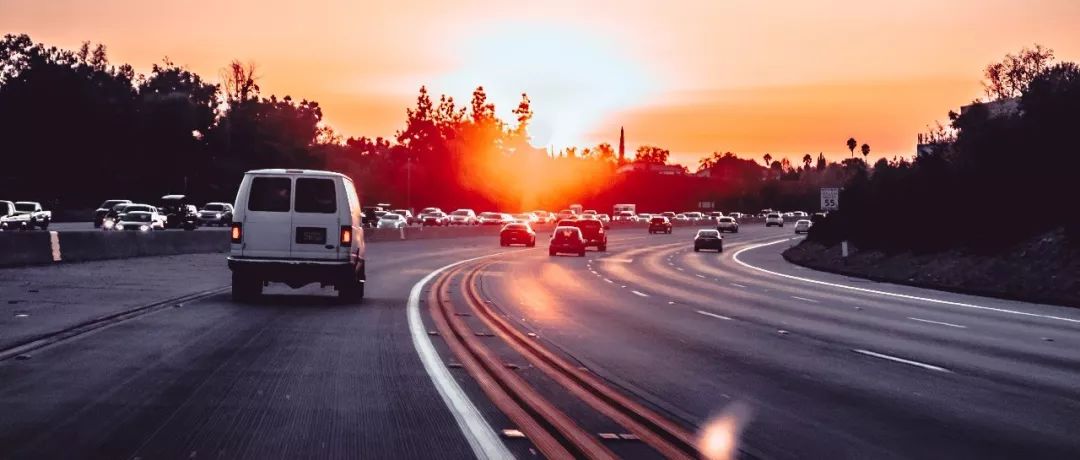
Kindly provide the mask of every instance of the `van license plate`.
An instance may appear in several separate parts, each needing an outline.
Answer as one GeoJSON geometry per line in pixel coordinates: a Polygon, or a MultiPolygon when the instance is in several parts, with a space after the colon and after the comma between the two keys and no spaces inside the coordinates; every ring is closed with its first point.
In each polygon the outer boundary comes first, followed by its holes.
{"type": "Polygon", "coordinates": [[[326,228],[302,227],[296,227],[296,243],[301,244],[325,244],[326,240],[326,228]]]}

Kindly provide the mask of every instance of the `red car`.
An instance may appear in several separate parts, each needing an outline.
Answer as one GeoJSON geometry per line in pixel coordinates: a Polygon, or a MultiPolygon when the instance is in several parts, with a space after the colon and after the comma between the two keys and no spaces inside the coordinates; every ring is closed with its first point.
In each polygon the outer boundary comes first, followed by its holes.
{"type": "Polygon", "coordinates": [[[569,226],[559,226],[554,230],[549,243],[549,255],[554,256],[560,253],[575,253],[580,257],[584,257],[586,248],[586,242],[579,227],[569,226]]]}
{"type": "Polygon", "coordinates": [[[500,232],[500,245],[505,247],[514,244],[523,244],[529,247],[534,247],[536,242],[536,234],[528,224],[520,223],[511,223],[504,226],[500,232]]]}
{"type": "Polygon", "coordinates": [[[559,224],[561,225],[577,227],[581,230],[586,246],[591,246],[596,247],[598,251],[606,251],[607,241],[607,236],[603,222],[596,219],[581,219],[583,220],[567,221],[559,224]]]}

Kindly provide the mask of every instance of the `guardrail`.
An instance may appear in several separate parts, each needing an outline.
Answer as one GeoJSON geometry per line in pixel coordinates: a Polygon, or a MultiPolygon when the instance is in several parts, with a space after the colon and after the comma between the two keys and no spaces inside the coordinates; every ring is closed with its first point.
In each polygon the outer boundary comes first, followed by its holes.
{"type": "MultiPolygon", "coordinates": [[[[0,267],[9,267],[83,261],[184,254],[228,252],[230,246],[228,232],[204,231],[186,232],[172,231],[150,232],[110,232],[100,231],[72,232],[38,231],[12,232],[0,232],[0,267]]],[[[499,235],[501,225],[479,225],[481,226],[410,227],[399,229],[364,229],[364,241],[370,243],[427,239],[440,239],[499,235]]],[[[647,222],[611,222],[611,229],[647,228],[647,222]]],[[[675,227],[696,226],[711,226],[712,222],[701,221],[689,223],[674,222],[675,227]]],[[[554,229],[554,224],[541,224],[534,226],[537,233],[542,235],[554,229]]]]}

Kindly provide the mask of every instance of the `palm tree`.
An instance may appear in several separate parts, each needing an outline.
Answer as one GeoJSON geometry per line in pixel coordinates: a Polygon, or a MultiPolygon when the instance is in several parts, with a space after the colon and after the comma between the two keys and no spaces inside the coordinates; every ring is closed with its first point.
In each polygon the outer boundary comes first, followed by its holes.
{"type": "Polygon", "coordinates": [[[846,143],[847,146],[851,152],[851,156],[853,157],[853,152],[857,145],[857,141],[853,138],[849,138],[846,143]]]}
{"type": "Polygon", "coordinates": [[[765,162],[765,166],[768,168],[771,164],[772,157],[769,153],[765,153],[767,154],[764,154],[763,158],[765,162]]]}
{"type": "Polygon", "coordinates": [[[870,152],[870,147],[868,144],[864,143],[861,147],[861,153],[862,153],[864,157],[864,161],[866,161],[866,158],[870,152]]]}
{"type": "Polygon", "coordinates": [[[810,169],[813,159],[810,154],[805,154],[803,158],[802,159],[805,169],[810,169]]]}

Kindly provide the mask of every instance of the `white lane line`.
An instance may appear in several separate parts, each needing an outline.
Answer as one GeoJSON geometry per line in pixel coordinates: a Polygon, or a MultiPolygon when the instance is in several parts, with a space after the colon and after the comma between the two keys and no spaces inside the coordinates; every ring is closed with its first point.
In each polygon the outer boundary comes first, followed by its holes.
{"type": "Polygon", "coordinates": [[[684,269],[680,267],[676,267],[677,270],[680,271],[684,271],[684,269]]]}
{"type": "Polygon", "coordinates": [[[729,283],[733,286],[741,288],[746,288],[747,286],[741,284],[735,283],[729,283]]]}
{"type": "Polygon", "coordinates": [[[1080,324],[1080,319],[1076,319],[1050,315],[1039,314],[1001,308],[989,307],[932,298],[903,294],[845,285],[790,275],[769,270],[748,264],[740,260],[738,256],[743,252],[754,249],[786,242],[794,238],[788,238],[766,243],[759,244],[742,249],[734,253],[732,258],[737,263],[748,268],[775,276],[821,285],[878,295],[940,304],[958,307],[982,310],[1024,316],[1041,318],[1080,324]]]}
{"type": "Polygon", "coordinates": [[[512,458],[512,454],[502,442],[480,412],[468,397],[451,374],[435,349],[424,327],[419,308],[420,297],[424,286],[438,274],[457,265],[484,258],[502,254],[498,253],[459,261],[434,270],[412,286],[407,302],[407,317],[413,344],[424,367],[446,405],[450,410],[463,434],[476,456],[485,459],[499,459],[512,458]]]}
{"type": "Polygon", "coordinates": [[[819,301],[812,299],[796,296],[791,296],[791,298],[792,298],[809,302],[814,303],[820,303],[819,301]]]}
{"type": "Polygon", "coordinates": [[[732,318],[725,316],[705,311],[699,310],[697,310],[697,313],[707,316],[724,320],[732,320],[732,318]]]}
{"type": "Polygon", "coordinates": [[[872,351],[861,349],[853,349],[852,351],[865,355],[897,362],[935,371],[944,372],[952,372],[947,369],[940,367],[920,362],[897,357],[874,352],[872,351]]]}
{"type": "Polygon", "coordinates": [[[956,324],[944,322],[930,320],[912,317],[906,318],[908,319],[921,322],[941,325],[950,327],[959,328],[967,328],[967,326],[956,324]]]}
{"type": "Polygon", "coordinates": [[[631,290],[632,293],[641,297],[649,297],[649,295],[642,292],[635,290],[631,290]]]}
{"type": "Polygon", "coordinates": [[[603,282],[604,280],[605,282],[613,284],[614,282],[611,280],[607,278],[603,278],[603,282]]]}
{"type": "Polygon", "coordinates": [[[698,278],[706,279],[706,277],[700,274],[696,274],[695,276],[700,277],[698,278]]]}

